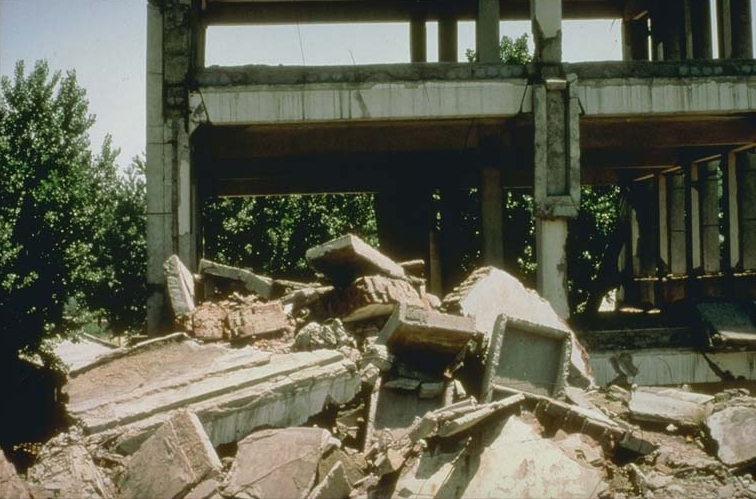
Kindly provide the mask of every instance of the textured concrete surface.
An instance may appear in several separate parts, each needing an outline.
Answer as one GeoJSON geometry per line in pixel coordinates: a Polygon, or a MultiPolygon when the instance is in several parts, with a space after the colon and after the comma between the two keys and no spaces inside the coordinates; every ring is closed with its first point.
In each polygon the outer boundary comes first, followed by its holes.
{"type": "Polygon", "coordinates": [[[756,425],[756,407],[728,407],[709,416],[706,421],[706,425],[709,435],[716,445],[717,455],[722,462],[729,466],[737,466],[747,463],[756,459],[756,433],[754,429],[756,425]]]}
{"type": "Polygon", "coordinates": [[[700,427],[713,410],[713,396],[694,393],[672,388],[657,389],[649,387],[639,387],[631,392],[631,397],[629,402],[630,416],[636,420],[667,424],[671,423],[679,427],[700,427]]]}
{"type": "Polygon", "coordinates": [[[177,255],[172,255],[164,264],[165,279],[167,292],[171,307],[175,316],[178,317],[191,313],[195,307],[195,292],[194,277],[177,255]]]}
{"type": "Polygon", "coordinates": [[[398,278],[406,277],[404,269],[394,261],[366,243],[356,236],[349,234],[314,247],[307,250],[305,256],[310,266],[317,271],[322,273],[334,283],[341,286],[346,286],[350,284],[357,278],[361,276],[378,274],[398,278]]]}
{"type": "Polygon", "coordinates": [[[248,270],[230,266],[204,259],[201,259],[199,265],[199,273],[215,277],[241,282],[247,290],[252,292],[265,299],[271,299],[273,288],[272,280],[263,276],[259,276],[248,270]]]}
{"type": "Polygon", "coordinates": [[[15,468],[6,458],[2,450],[0,450],[0,497],[11,499],[31,499],[31,495],[25,482],[19,477],[15,468]]]}

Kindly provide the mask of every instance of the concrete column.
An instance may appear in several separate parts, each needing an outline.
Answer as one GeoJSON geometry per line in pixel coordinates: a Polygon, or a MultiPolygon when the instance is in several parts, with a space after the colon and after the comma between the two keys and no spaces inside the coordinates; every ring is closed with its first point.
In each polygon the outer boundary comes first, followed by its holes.
{"type": "Polygon", "coordinates": [[[500,11],[499,0],[478,0],[478,10],[476,22],[476,52],[478,61],[485,63],[494,63],[499,62],[499,46],[500,40],[499,31],[500,11]]]}
{"type": "Polygon", "coordinates": [[[739,193],[739,205],[740,237],[742,256],[742,266],[745,271],[756,271],[756,151],[751,150],[746,152],[742,152],[737,155],[738,168],[740,172],[739,193]]]}
{"type": "Polygon", "coordinates": [[[562,2],[551,0],[530,0],[532,28],[535,50],[534,60],[537,62],[552,63],[560,63],[562,56],[562,32],[561,28],[562,10],[562,2]]]}
{"type": "Polygon", "coordinates": [[[658,261],[657,268],[659,274],[667,274],[669,271],[669,235],[668,212],[668,196],[667,179],[665,175],[661,174],[656,176],[657,202],[657,213],[658,217],[657,221],[658,233],[658,261]]]}
{"type": "Polygon", "coordinates": [[[722,188],[725,230],[726,237],[725,241],[726,252],[724,260],[725,270],[730,275],[734,269],[740,268],[741,264],[739,224],[738,190],[737,169],[737,158],[735,153],[731,152],[722,157],[723,186],[722,188]]]}
{"type": "Polygon", "coordinates": [[[719,47],[719,58],[753,58],[752,42],[753,38],[751,16],[751,0],[717,0],[717,12],[719,47]]]}
{"type": "Polygon", "coordinates": [[[670,248],[670,270],[673,275],[685,275],[687,272],[686,241],[685,178],[682,172],[670,175],[669,179],[670,183],[669,212],[670,248]]]}
{"type": "Polygon", "coordinates": [[[481,184],[480,188],[481,198],[481,211],[483,231],[483,244],[482,253],[484,265],[492,265],[502,269],[504,263],[503,234],[503,195],[500,168],[496,165],[484,165],[481,170],[481,184]]]}
{"type": "Polygon", "coordinates": [[[444,292],[447,293],[463,280],[462,259],[465,242],[462,236],[463,219],[462,212],[467,200],[468,193],[466,189],[450,187],[442,189],[440,202],[441,224],[441,262],[443,285],[444,292]]]}
{"type": "Polygon", "coordinates": [[[731,0],[717,0],[716,4],[717,10],[717,28],[718,36],[719,58],[732,58],[732,30],[731,7],[731,0]]]}
{"type": "Polygon", "coordinates": [[[545,219],[537,218],[535,226],[536,232],[536,256],[538,264],[537,273],[537,288],[539,292],[552,306],[559,316],[564,318],[569,317],[569,308],[567,278],[566,244],[568,231],[566,219],[545,219]]]}
{"type": "Polygon", "coordinates": [[[651,26],[652,24],[652,35],[654,50],[654,60],[664,60],[666,61],[683,59],[684,53],[684,13],[682,0],[668,0],[653,4],[651,26]]]}
{"type": "Polygon", "coordinates": [[[648,28],[648,17],[644,15],[642,18],[638,19],[623,20],[622,27],[623,51],[623,60],[649,60],[648,37],[649,33],[648,28]]]}
{"type": "Polygon", "coordinates": [[[709,1],[693,0],[685,0],[690,16],[690,39],[691,51],[688,50],[689,58],[698,59],[709,59],[713,58],[711,24],[711,9],[709,1]]]}
{"type": "Polygon", "coordinates": [[[458,62],[458,43],[457,20],[452,10],[448,7],[443,9],[439,12],[438,27],[438,50],[439,62],[458,62]]]}
{"type": "Polygon", "coordinates": [[[701,181],[701,187],[702,253],[703,271],[708,274],[721,272],[720,260],[720,251],[719,202],[718,183],[719,175],[719,160],[701,164],[699,173],[701,181]]]}
{"type": "Polygon", "coordinates": [[[633,209],[634,217],[632,228],[633,264],[633,273],[635,277],[647,278],[656,276],[658,237],[656,228],[658,224],[656,214],[654,198],[656,197],[654,180],[646,180],[633,183],[631,187],[630,202],[633,209]]]}
{"type": "Polygon", "coordinates": [[[424,12],[413,12],[411,16],[410,25],[410,58],[411,62],[427,62],[427,47],[426,16],[424,12]]]}
{"type": "Polygon", "coordinates": [[[688,219],[689,247],[689,273],[693,274],[697,273],[701,267],[701,247],[700,226],[701,228],[700,212],[699,185],[698,164],[691,164],[686,171],[686,181],[688,192],[689,215],[688,219]]]}

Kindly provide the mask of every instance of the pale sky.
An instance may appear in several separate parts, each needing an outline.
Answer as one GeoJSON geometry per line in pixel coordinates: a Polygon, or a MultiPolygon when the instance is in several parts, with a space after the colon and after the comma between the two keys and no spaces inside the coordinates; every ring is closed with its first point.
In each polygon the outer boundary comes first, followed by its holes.
{"type": "MultiPolygon", "coordinates": [[[[121,148],[120,165],[126,165],[134,155],[142,153],[145,148],[145,94],[146,0],[0,0],[0,75],[12,75],[16,60],[25,59],[29,68],[37,59],[47,59],[53,70],[75,69],[79,83],[87,90],[91,113],[98,119],[90,132],[93,151],[98,152],[106,133],[111,133],[115,147],[121,148]]],[[[361,64],[409,62],[409,29],[406,23],[386,24],[322,25],[236,27],[213,27],[209,29],[206,53],[208,65],[268,64],[303,65],[361,64]]],[[[569,62],[611,60],[621,60],[621,23],[617,20],[567,21],[563,22],[563,59],[569,62]]],[[[462,21],[459,25],[459,56],[463,60],[465,48],[474,47],[474,23],[462,21]]],[[[531,30],[529,21],[501,22],[501,33],[514,37],[531,30]]],[[[428,61],[437,59],[436,23],[428,23],[428,61]]]]}

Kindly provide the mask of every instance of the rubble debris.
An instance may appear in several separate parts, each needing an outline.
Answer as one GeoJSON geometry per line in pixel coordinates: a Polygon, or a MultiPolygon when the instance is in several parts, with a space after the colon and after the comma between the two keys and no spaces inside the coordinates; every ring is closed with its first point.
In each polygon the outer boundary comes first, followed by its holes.
{"type": "Polygon", "coordinates": [[[567,433],[560,429],[553,438],[554,442],[570,457],[574,460],[579,462],[581,461],[593,466],[601,466],[605,458],[601,447],[594,439],[587,435],[580,433],[567,433]]]}
{"type": "Polygon", "coordinates": [[[251,434],[239,442],[237,454],[222,491],[223,496],[236,497],[256,497],[273,499],[278,498],[305,498],[316,482],[319,462],[325,453],[340,444],[326,430],[315,428],[286,428],[260,431],[251,434]]]}
{"type": "Polygon", "coordinates": [[[203,345],[189,339],[186,335],[178,334],[144,343],[128,349],[122,349],[105,361],[71,373],[64,389],[69,395],[68,413],[81,423],[89,433],[101,434],[100,439],[115,437],[120,448],[126,452],[132,452],[161,424],[169,418],[167,410],[186,407],[197,415],[207,431],[213,445],[237,441],[240,437],[261,426],[283,426],[300,424],[312,415],[319,413],[327,403],[341,404],[351,400],[360,390],[360,378],[355,364],[336,351],[324,350],[303,353],[271,354],[248,347],[235,349],[216,344],[203,345]]]}
{"type": "Polygon", "coordinates": [[[220,341],[228,338],[227,323],[228,311],[222,304],[211,302],[204,302],[198,306],[195,310],[183,323],[188,331],[195,337],[203,341],[220,341]]]}
{"type": "Polygon", "coordinates": [[[185,495],[182,499],[221,499],[221,497],[218,493],[220,486],[220,482],[214,478],[210,478],[202,481],[185,495]]]}
{"type": "Polygon", "coordinates": [[[315,486],[307,497],[307,499],[343,499],[348,498],[351,491],[351,487],[345,473],[344,468],[341,462],[336,462],[324,477],[319,484],[315,486]]]}
{"type": "Polygon", "coordinates": [[[167,293],[171,307],[176,318],[183,316],[192,312],[195,307],[195,288],[194,277],[187,267],[182,263],[178,256],[174,254],[166,260],[163,266],[165,275],[167,293]]]}
{"type": "Polygon", "coordinates": [[[429,308],[427,304],[422,301],[419,293],[409,282],[403,279],[392,278],[380,275],[360,277],[345,288],[336,290],[328,296],[326,307],[329,313],[334,316],[340,317],[345,322],[361,321],[378,317],[388,317],[393,311],[396,304],[403,303],[414,306],[429,308]]]}
{"type": "Polygon", "coordinates": [[[398,278],[406,278],[405,270],[399,265],[366,243],[357,236],[348,234],[307,250],[305,257],[311,267],[317,271],[323,274],[339,287],[346,287],[359,277],[378,274],[398,278]]]}
{"type": "Polygon", "coordinates": [[[570,346],[569,334],[565,331],[515,318],[510,318],[502,314],[497,321],[488,351],[483,389],[485,401],[491,400],[495,391],[505,388],[558,398],[563,398],[565,385],[569,370],[570,346]]]}
{"type": "Polygon", "coordinates": [[[571,340],[569,384],[583,388],[592,386],[594,382],[587,354],[571,329],[556,313],[550,304],[533,290],[527,288],[512,275],[502,270],[490,266],[477,269],[448,295],[442,301],[442,311],[474,318],[476,329],[482,332],[487,344],[493,335],[498,316],[504,314],[509,318],[523,320],[537,325],[567,332],[571,340]]]}
{"type": "Polygon", "coordinates": [[[378,342],[386,345],[391,352],[395,354],[401,353],[406,356],[422,352],[426,359],[417,360],[425,360],[432,355],[442,357],[446,363],[457,355],[471,342],[478,344],[482,335],[474,328],[474,321],[470,318],[444,314],[406,305],[401,303],[395,309],[378,336],[378,342]]]}
{"type": "Polygon", "coordinates": [[[310,322],[298,331],[294,339],[294,345],[293,347],[295,351],[310,351],[318,349],[337,349],[344,346],[352,348],[356,348],[356,343],[353,337],[348,333],[339,319],[330,319],[321,324],[314,322],[310,322]]]}
{"type": "Polygon", "coordinates": [[[227,320],[229,325],[231,341],[246,341],[252,339],[279,334],[293,334],[294,327],[290,318],[286,313],[280,301],[275,301],[266,303],[248,303],[229,311],[227,320]]]}
{"type": "Polygon", "coordinates": [[[98,469],[83,442],[83,436],[74,430],[73,432],[60,434],[45,444],[39,454],[35,465],[27,471],[27,481],[51,497],[82,497],[102,499],[115,498],[114,488],[109,478],[98,469]]]}
{"type": "Polygon", "coordinates": [[[405,270],[406,273],[415,277],[421,278],[425,278],[425,261],[422,259],[416,259],[397,263],[405,270]]]}
{"type": "Polygon", "coordinates": [[[177,411],[148,439],[130,459],[119,483],[119,498],[124,499],[135,499],[149,497],[171,499],[181,497],[193,487],[204,480],[219,475],[221,468],[221,463],[197,416],[188,411],[177,411]]]}
{"type": "Polygon", "coordinates": [[[7,460],[2,450],[0,450],[0,497],[11,499],[31,499],[31,494],[27,485],[18,475],[14,465],[7,460]]]}
{"type": "Polygon", "coordinates": [[[737,405],[725,408],[710,415],[705,422],[709,436],[716,445],[716,454],[722,463],[729,466],[740,466],[751,462],[756,459],[756,415],[756,406],[741,406],[737,405]]]}
{"type": "Polygon", "coordinates": [[[239,282],[247,290],[268,301],[273,298],[273,282],[270,278],[257,275],[251,271],[222,264],[201,258],[198,270],[200,274],[239,282]]]}
{"type": "Polygon", "coordinates": [[[673,424],[680,427],[700,427],[713,410],[715,397],[672,388],[639,387],[631,392],[629,403],[630,414],[633,419],[639,421],[645,421],[663,424],[673,424]]]}

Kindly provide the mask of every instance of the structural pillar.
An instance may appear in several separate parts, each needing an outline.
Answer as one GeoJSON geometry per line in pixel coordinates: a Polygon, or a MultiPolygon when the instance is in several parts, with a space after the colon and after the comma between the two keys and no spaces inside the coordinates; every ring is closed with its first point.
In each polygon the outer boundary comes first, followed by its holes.
{"type": "Polygon", "coordinates": [[[753,58],[753,39],[751,15],[751,0],[717,0],[717,12],[719,47],[719,58],[748,59],[753,58]]]}
{"type": "Polygon", "coordinates": [[[476,52],[478,62],[489,63],[494,63],[499,62],[499,43],[500,45],[499,35],[500,7],[499,0],[478,0],[478,9],[476,23],[476,52]]]}
{"type": "Polygon", "coordinates": [[[740,169],[739,196],[740,246],[742,254],[742,266],[745,271],[756,271],[756,151],[752,150],[736,154],[739,171],[740,169]]]}
{"type": "Polygon", "coordinates": [[[484,265],[490,265],[502,268],[504,264],[503,231],[503,192],[501,184],[501,173],[498,165],[486,163],[481,170],[481,217],[483,229],[483,242],[482,253],[484,265]]]}
{"type": "Polygon", "coordinates": [[[713,57],[711,24],[711,7],[709,1],[691,0],[686,0],[686,9],[689,14],[689,30],[686,34],[686,47],[690,46],[688,53],[688,58],[699,59],[710,59],[713,57]]]}
{"type": "Polygon", "coordinates": [[[658,232],[658,250],[657,254],[658,258],[657,267],[658,274],[663,275],[669,273],[669,231],[668,198],[667,177],[663,174],[656,175],[657,203],[657,210],[658,218],[657,222],[658,232]]]}
{"type": "Polygon", "coordinates": [[[147,138],[146,159],[147,181],[147,272],[149,292],[147,318],[148,333],[158,333],[166,320],[163,262],[174,253],[191,269],[196,268],[198,239],[198,201],[190,148],[190,131],[185,117],[188,104],[185,83],[194,66],[202,63],[202,51],[194,46],[201,41],[204,31],[192,14],[190,4],[176,0],[167,0],[161,3],[150,1],[147,6],[147,138]]]}
{"type": "Polygon", "coordinates": [[[580,200],[579,104],[576,91],[576,76],[564,74],[561,62],[561,31],[562,3],[551,0],[531,0],[531,15],[535,49],[536,73],[533,78],[534,150],[534,193],[536,224],[537,286],[542,296],[548,300],[561,317],[567,317],[569,313],[566,242],[568,220],[577,216],[580,200]]]}
{"type": "Polygon", "coordinates": [[[670,270],[671,274],[681,276],[687,274],[686,237],[686,213],[685,206],[686,202],[685,183],[685,177],[682,172],[673,174],[669,176],[670,185],[669,208],[669,244],[670,270]]]}
{"type": "Polygon", "coordinates": [[[688,271],[690,275],[696,274],[700,271],[701,265],[700,208],[698,164],[690,164],[686,171],[686,181],[688,214],[688,239],[689,253],[688,271]]]}
{"type": "Polygon", "coordinates": [[[649,32],[648,29],[648,16],[645,14],[638,19],[623,20],[622,26],[623,56],[624,60],[649,60],[648,39],[649,32]]]}
{"type": "Polygon", "coordinates": [[[458,43],[457,22],[456,17],[452,9],[451,4],[443,4],[439,13],[438,26],[438,52],[439,62],[458,62],[458,43]]]}
{"type": "Polygon", "coordinates": [[[651,23],[652,29],[652,44],[654,49],[653,60],[662,60],[666,61],[682,59],[684,54],[684,13],[682,0],[666,0],[662,2],[655,3],[652,9],[651,23]]]}
{"type": "Polygon", "coordinates": [[[721,269],[720,261],[720,252],[719,199],[718,187],[719,175],[719,160],[701,163],[699,175],[701,180],[701,213],[702,231],[701,229],[703,271],[707,274],[719,273],[721,269]]]}
{"type": "Polygon", "coordinates": [[[426,19],[426,12],[416,11],[412,13],[410,23],[410,59],[412,63],[423,62],[427,62],[427,42],[426,19]]]}

